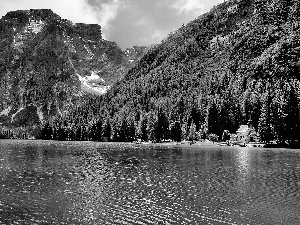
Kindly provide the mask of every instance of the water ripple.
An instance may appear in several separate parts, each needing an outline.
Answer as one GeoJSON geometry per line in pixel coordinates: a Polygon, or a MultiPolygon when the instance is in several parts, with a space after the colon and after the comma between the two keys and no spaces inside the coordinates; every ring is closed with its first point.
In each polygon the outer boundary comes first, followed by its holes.
{"type": "Polygon", "coordinates": [[[0,224],[252,224],[300,224],[300,152],[292,150],[273,150],[209,147],[176,148],[123,144],[83,142],[23,141],[0,141],[0,189],[1,193],[0,206],[0,224]]]}

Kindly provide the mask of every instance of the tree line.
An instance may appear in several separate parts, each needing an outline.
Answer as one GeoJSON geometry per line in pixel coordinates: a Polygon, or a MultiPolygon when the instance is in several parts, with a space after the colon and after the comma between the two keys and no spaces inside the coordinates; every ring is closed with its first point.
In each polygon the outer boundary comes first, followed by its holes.
{"type": "Polygon", "coordinates": [[[90,123],[84,123],[78,124],[71,120],[62,120],[62,118],[56,119],[56,121],[48,122],[43,125],[41,129],[41,138],[47,140],[74,141],[104,141],[123,142],[142,141],[146,142],[150,141],[151,142],[174,141],[179,142],[183,140],[189,140],[191,141],[203,139],[205,138],[205,131],[196,131],[196,125],[192,120],[190,124],[182,123],[178,120],[171,122],[165,112],[161,111],[154,112],[150,112],[145,114],[139,113],[132,118],[126,116],[122,116],[113,118],[99,118],[89,122],[90,123]]]}
{"type": "Polygon", "coordinates": [[[300,135],[300,62],[300,1],[272,0],[243,0],[241,1],[227,1],[172,33],[158,45],[153,46],[126,75],[124,79],[117,83],[104,96],[86,96],[79,105],[70,109],[68,113],[51,118],[42,127],[43,138],[63,140],[127,141],[138,140],[158,142],[164,140],[189,140],[211,137],[221,137],[225,129],[234,134],[241,124],[246,124],[250,117],[263,142],[274,140],[281,144],[299,143],[300,135]],[[231,6],[236,6],[234,11],[227,10],[231,6]]]}

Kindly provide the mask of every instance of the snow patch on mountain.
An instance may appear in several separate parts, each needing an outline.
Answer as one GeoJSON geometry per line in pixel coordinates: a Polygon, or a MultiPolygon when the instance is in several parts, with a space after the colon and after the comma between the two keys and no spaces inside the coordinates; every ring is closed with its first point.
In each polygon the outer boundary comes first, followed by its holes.
{"type": "Polygon", "coordinates": [[[91,74],[92,75],[85,76],[83,77],[78,74],[77,75],[81,84],[81,90],[87,92],[87,93],[91,93],[101,95],[105,94],[110,88],[105,82],[96,72],[92,71],[91,74]]]}
{"type": "Polygon", "coordinates": [[[41,20],[33,20],[35,19],[31,20],[28,26],[27,27],[27,31],[37,34],[38,33],[43,29],[45,23],[41,20]]]}

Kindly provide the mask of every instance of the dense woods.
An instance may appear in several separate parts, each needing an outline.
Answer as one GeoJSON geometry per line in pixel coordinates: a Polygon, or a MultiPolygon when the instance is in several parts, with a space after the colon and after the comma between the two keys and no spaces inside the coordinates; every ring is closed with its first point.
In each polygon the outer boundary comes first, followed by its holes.
{"type": "Polygon", "coordinates": [[[42,129],[42,137],[46,139],[112,141],[131,141],[139,139],[146,141],[159,142],[166,139],[181,140],[192,140],[210,137],[214,139],[217,137],[221,138],[224,130],[235,133],[238,127],[251,119],[262,141],[276,140],[282,144],[298,143],[300,136],[300,83],[299,79],[300,59],[300,0],[231,0],[214,7],[211,11],[199,17],[170,34],[158,45],[152,47],[127,74],[124,79],[116,83],[105,96],[86,96],[82,103],[66,113],[44,123],[42,129]]]}
{"type": "Polygon", "coordinates": [[[127,51],[128,55],[114,42],[102,39],[101,25],[89,24],[74,24],[70,21],[61,18],[49,9],[33,9],[8,12],[0,21],[0,125],[19,127],[40,123],[42,119],[46,121],[54,115],[60,114],[61,111],[68,111],[71,105],[77,105],[83,92],[96,93],[103,93],[110,86],[123,77],[135,61],[139,59],[147,48],[140,46],[136,46],[127,51]],[[99,79],[92,79],[97,75],[99,79]]]}

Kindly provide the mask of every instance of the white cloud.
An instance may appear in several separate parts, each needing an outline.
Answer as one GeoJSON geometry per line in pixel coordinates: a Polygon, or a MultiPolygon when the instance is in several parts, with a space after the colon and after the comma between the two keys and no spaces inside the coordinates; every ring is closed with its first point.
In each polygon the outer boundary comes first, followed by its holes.
{"type": "Polygon", "coordinates": [[[197,14],[202,13],[203,13],[204,9],[205,9],[205,5],[203,4],[203,0],[177,0],[173,6],[173,8],[177,9],[179,13],[188,13],[193,12],[197,14]]]}
{"type": "Polygon", "coordinates": [[[167,32],[163,32],[162,30],[155,30],[153,34],[152,35],[148,35],[147,37],[140,38],[139,40],[142,45],[145,44],[145,45],[148,44],[154,44],[159,43],[167,36],[167,32]]]}
{"type": "Polygon", "coordinates": [[[7,12],[12,11],[18,10],[39,9],[52,9],[52,11],[60,16],[64,19],[68,19],[75,23],[97,24],[101,25],[104,38],[106,38],[109,36],[110,28],[110,22],[114,20],[117,14],[120,4],[120,0],[113,0],[108,3],[99,4],[99,7],[94,7],[89,4],[87,0],[23,0],[1,0],[0,16],[4,16],[7,12]]]}
{"type": "Polygon", "coordinates": [[[120,0],[114,0],[108,3],[100,3],[99,8],[100,8],[99,15],[99,23],[103,28],[104,38],[108,38],[109,37],[109,33],[112,28],[110,24],[116,17],[121,4],[120,0]]]}
{"type": "Polygon", "coordinates": [[[162,40],[165,36],[165,34],[160,30],[156,30],[152,36],[150,36],[154,39],[162,40]]]}
{"type": "Polygon", "coordinates": [[[143,17],[139,19],[136,23],[136,25],[141,26],[143,26],[149,24],[149,19],[145,17],[143,17]]]}
{"type": "Polygon", "coordinates": [[[199,15],[204,13],[210,10],[213,6],[224,2],[224,0],[160,0],[157,4],[158,7],[163,6],[167,6],[176,10],[177,10],[178,14],[188,14],[199,15]]]}

